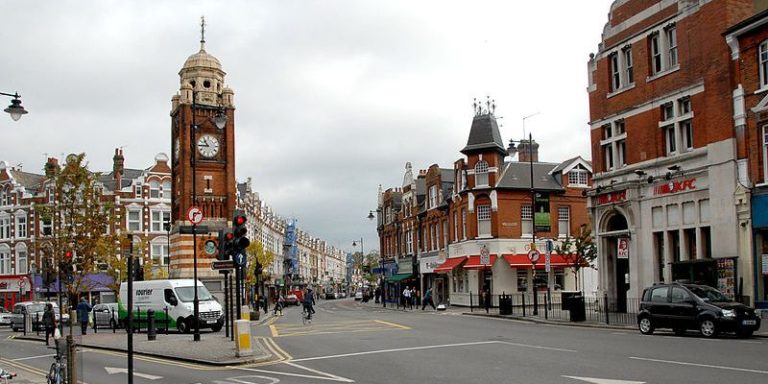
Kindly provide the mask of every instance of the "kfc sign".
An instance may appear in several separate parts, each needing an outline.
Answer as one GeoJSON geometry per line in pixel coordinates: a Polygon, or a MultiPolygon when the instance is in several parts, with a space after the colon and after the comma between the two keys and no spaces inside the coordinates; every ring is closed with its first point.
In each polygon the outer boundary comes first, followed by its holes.
{"type": "Polygon", "coordinates": [[[654,195],[661,195],[672,194],[696,189],[695,183],[697,179],[693,178],[688,180],[676,181],[671,181],[667,183],[659,185],[654,187],[654,195]]]}
{"type": "Polygon", "coordinates": [[[603,205],[612,203],[616,203],[626,201],[627,197],[627,191],[626,190],[622,191],[619,191],[603,194],[597,196],[597,201],[598,205],[603,205]]]}

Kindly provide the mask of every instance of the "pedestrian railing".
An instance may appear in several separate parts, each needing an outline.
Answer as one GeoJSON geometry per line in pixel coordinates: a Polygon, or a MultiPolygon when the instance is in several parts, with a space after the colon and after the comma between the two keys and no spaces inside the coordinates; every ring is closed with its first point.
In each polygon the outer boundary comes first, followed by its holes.
{"type": "MultiPolygon", "coordinates": [[[[566,321],[582,321],[598,323],[621,325],[636,325],[639,300],[629,298],[622,300],[612,297],[583,296],[580,292],[568,292],[558,291],[552,292],[540,291],[535,293],[525,292],[505,293],[485,296],[474,292],[459,294],[467,296],[460,298],[461,302],[467,302],[471,312],[485,312],[490,314],[519,317],[535,317],[544,319],[566,321]]],[[[454,299],[456,294],[452,293],[454,299]]]]}

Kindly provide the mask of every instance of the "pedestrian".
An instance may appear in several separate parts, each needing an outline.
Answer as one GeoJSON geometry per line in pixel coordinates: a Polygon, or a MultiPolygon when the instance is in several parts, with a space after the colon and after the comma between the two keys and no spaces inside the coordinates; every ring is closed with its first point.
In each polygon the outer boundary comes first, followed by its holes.
{"type": "Polygon", "coordinates": [[[436,307],[433,301],[432,296],[432,289],[430,286],[425,293],[422,302],[422,309],[423,311],[428,303],[433,309],[434,310],[436,310],[436,307]]]}
{"type": "Polygon", "coordinates": [[[47,303],[42,318],[42,322],[45,328],[46,338],[46,345],[49,346],[49,337],[54,336],[54,332],[56,327],[55,312],[51,303],[47,303]]]}
{"type": "Polygon", "coordinates": [[[284,296],[280,294],[274,308],[274,313],[272,314],[276,317],[279,311],[281,317],[283,314],[282,310],[284,306],[285,301],[284,296]]]}
{"type": "Polygon", "coordinates": [[[486,287],[483,291],[484,295],[483,296],[483,304],[487,314],[489,311],[491,303],[491,297],[490,290],[486,287]]]}
{"type": "Polygon", "coordinates": [[[406,310],[406,306],[411,306],[411,310],[412,309],[411,302],[411,292],[410,288],[406,286],[404,290],[403,291],[403,307],[404,311],[406,310]]]}
{"type": "Polygon", "coordinates": [[[305,295],[304,294],[303,306],[305,310],[308,314],[307,316],[309,321],[311,322],[312,314],[316,313],[315,312],[313,305],[315,305],[314,295],[311,289],[307,289],[307,291],[305,295]]]}
{"type": "Polygon", "coordinates": [[[421,306],[420,299],[420,291],[414,286],[412,289],[412,300],[415,306],[418,307],[420,304],[421,306]]]}
{"type": "Polygon", "coordinates": [[[80,302],[76,308],[77,313],[81,326],[81,335],[87,335],[87,329],[89,321],[89,314],[92,308],[91,306],[87,301],[85,297],[82,297],[80,302]]]}
{"type": "Polygon", "coordinates": [[[375,303],[378,305],[381,294],[381,288],[379,287],[377,287],[374,292],[375,299],[375,303]]]}

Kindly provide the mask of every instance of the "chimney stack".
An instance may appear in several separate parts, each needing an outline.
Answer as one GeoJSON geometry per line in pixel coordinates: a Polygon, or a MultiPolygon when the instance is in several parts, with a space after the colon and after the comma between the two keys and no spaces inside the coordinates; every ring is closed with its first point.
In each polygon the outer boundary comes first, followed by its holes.
{"type": "Polygon", "coordinates": [[[120,191],[121,187],[121,181],[124,171],[124,159],[122,149],[116,148],[115,150],[115,154],[113,158],[113,175],[116,182],[116,190],[120,191]]]}
{"type": "Polygon", "coordinates": [[[528,162],[532,161],[534,162],[538,162],[538,154],[539,144],[534,140],[531,141],[527,140],[522,140],[517,148],[518,160],[520,162],[528,162]]]}
{"type": "Polygon", "coordinates": [[[49,178],[54,176],[58,173],[60,169],[58,161],[58,159],[51,157],[49,157],[45,165],[45,175],[49,178]]]}

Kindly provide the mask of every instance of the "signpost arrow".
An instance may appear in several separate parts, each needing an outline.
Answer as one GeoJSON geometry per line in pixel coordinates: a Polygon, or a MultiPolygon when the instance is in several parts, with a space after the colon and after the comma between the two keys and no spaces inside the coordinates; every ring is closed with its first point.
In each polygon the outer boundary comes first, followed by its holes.
{"type": "MultiPolygon", "coordinates": [[[[127,374],[128,373],[128,369],[127,368],[105,367],[104,367],[108,374],[111,375],[119,373],[123,373],[127,374]]],[[[141,377],[150,380],[156,380],[164,378],[161,376],[157,376],[153,375],[134,372],[134,376],[141,377]]]]}
{"type": "Polygon", "coordinates": [[[586,382],[596,384],[644,384],[647,382],[623,380],[605,379],[584,377],[564,376],[561,377],[569,378],[586,382]]]}

